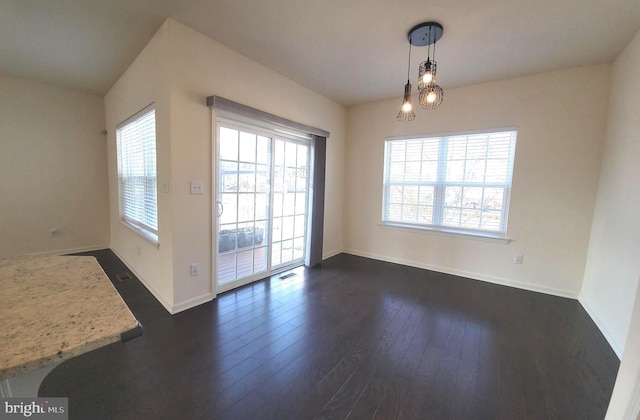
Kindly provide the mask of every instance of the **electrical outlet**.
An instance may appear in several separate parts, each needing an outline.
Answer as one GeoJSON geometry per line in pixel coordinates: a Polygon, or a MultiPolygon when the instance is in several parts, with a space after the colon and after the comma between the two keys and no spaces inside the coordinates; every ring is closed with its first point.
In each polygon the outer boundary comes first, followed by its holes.
{"type": "Polygon", "coordinates": [[[523,264],[523,260],[524,256],[521,254],[514,254],[513,263],[516,264],[523,264]]]}
{"type": "Polygon", "coordinates": [[[60,233],[59,229],[55,228],[51,228],[49,232],[50,232],[50,237],[52,238],[57,237],[61,234],[60,233]]]}
{"type": "Polygon", "coordinates": [[[199,195],[203,194],[203,181],[191,181],[190,186],[192,196],[193,195],[199,195]]]}
{"type": "Polygon", "coordinates": [[[191,266],[191,276],[198,276],[200,271],[199,270],[199,263],[192,263],[191,266]]]}

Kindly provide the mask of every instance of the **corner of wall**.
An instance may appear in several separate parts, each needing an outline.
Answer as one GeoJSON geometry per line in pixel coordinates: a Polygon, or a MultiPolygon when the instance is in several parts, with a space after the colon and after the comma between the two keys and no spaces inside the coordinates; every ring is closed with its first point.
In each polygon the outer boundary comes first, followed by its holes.
{"type": "Polygon", "coordinates": [[[171,124],[170,117],[170,70],[168,32],[169,22],[167,19],[149,42],[105,96],[105,106],[108,137],[109,193],[110,213],[110,238],[111,248],[169,312],[173,312],[174,299],[173,280],[173,258],[172,203],[171,160],[170,137],[171,124]],[[152,244],[120,223],[118,187],[116,138],[117,125],[151,103],[155,103],[156,113],[156,134],[158,186],[158,234],[161,246],[152,244]]]}
{"type": "Polygon", "coordinates": [[[620,360],[623,354],[624,349],[623,345],[612,333],[607,326],[598,315],[598,312],[593,309],[590,305],[587,299],[586,300],[581,294],[578,298],[579,302],[583,308],[596,325],[620,360]]]}

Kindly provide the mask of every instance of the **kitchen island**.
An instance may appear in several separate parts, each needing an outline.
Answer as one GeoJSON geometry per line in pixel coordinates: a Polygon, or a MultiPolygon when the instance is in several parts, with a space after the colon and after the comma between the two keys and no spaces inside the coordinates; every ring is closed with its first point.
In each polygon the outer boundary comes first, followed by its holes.
{"type": "Polygon", "coordinates": [[[52,369],[63,361],[121,340],[125,341],[142,333],[141,327],[94,257],[76,256],[21,256],[0,259],[0,397],[36,397],[41,382],[52,369]]]}

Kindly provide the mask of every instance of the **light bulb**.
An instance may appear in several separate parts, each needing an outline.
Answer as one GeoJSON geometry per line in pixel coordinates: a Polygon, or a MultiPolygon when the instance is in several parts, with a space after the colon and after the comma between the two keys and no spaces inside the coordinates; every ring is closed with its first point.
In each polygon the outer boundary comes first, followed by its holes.
{"type": "Polygon", "coordinates": [[[428,103],[433,103],[436,99],[437,96],[436,93],[432,90],[428,93],[427,98],[426,98],[428,103]]]}
{"type": "Polygon", "coordinates": [[[431,72],[429,71],[425,73],[424,74],[422,78],[423,83],[429,84],[427,83],[429,83],[433,80],[433,76],[431,72]]]}
{"type": "Polygon", "coordinates": [[[404,103],[401,108],[403,112],[410,112],[412,109],[412,104],[408,101],[404,103]]]}

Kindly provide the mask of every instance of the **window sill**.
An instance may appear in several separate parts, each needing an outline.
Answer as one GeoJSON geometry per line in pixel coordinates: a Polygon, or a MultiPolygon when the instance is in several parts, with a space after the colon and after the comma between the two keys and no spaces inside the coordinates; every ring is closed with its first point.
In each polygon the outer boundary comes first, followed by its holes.
{"type": "Polygon", "coordinates": [[[513,239],[495,236],[488,234],[484,234],[476,232],[468,232],[460,230],[441,228],[433,228],[422,226],[405,225],[387,222],[381,222],[377,225],[386,229],[405,231],[412,233],[421,233],[426,232],[437,235],[462,239],[466,239],[503,244],[509,244],[513,239]]]}
{"type": "Polygon", "coordinates": [[[121,225],[122,225],[133,231],[144,239],[151,243],[159,250],[159,243],[158,236],[155,234],[146,230],[142,229],[123,220],[120,220],[121,225]]]}

